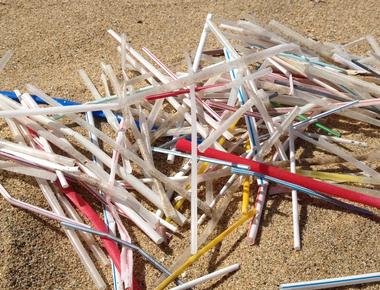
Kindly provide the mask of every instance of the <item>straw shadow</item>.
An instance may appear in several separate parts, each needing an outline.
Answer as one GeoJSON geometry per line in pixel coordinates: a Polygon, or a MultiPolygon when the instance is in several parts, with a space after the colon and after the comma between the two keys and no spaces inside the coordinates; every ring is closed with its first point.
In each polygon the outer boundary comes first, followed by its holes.
{"type": "Polygon", "coordinates": [[[308,220],[308,216],[307,205],[306,203],[300,203],[298,200],[298,202],[300,206],[299,222],[300,240],[301,246],[302,248],[304,234],[308,220]]]}
{"type": "MultiPolygon", "coordinates": [[[[213,254],[217,251],[213,252],[213,253],[210,259],[210,262],[208,266],[207,271],[210,273],[215,271],[232,252],[234,252],[245,238],[246,237],[246,233],[243,233],[235,242],[229,249],[229,250],[217,259],[217,256],[219,255],[215,255],[213,254]]],[[[218,253],[216,254],[219,254],[219,251],[221,246],[219,243],[218,248],[218,253]]]]}
{"type": "Polygon", "coordinates": [[[284,200],[284,196],[274,195],[276,196],[271,196],[267,195],[266,201],[264,205],[264,214],[263,221],[262,223],[263,227],[269,226],[271,223],[275,214],[278,214],[283,216],[287,216],[288,215],[278,210],[281,204],[284,200]],[[267,205],[269,200],[273,200],[269,208],[267,205]]]}
{"type": "MultiPolygon", "coordinates": [[[[140,254],[135,251],[133,253],[134,261],[133,265],[134,271],[134,276],[137,282],[142,288],[143,289],[147,289],[145,278],[146,279],[145,271],[146,273],[146,264],[148,263],[140,254]]],[[[132,241],[134,241],[134,244],[140,247],[140,244],[136,241],[139,241],[132,230],[127,232],[129,234],[132,241]]],[[[129,223],[129,221],[126,222],[129,223]]]]}
{"type": "MultiPolygon", "coordinates": [[[[342,213],[346,213],[351,214],[358,215],[364,218],[371,220],[375,222],[380,222],[380,216],[374,215],[370,216],[363,214],[358,213],[353,211],[334,204],[329,203],[325,201],[310,197],[308,195],[301,193],[302,194],[302,198],[300,198],[301,195],[299,194],[298,204],[301,205],[301,212],[303,206],[313,206],[324,209],[329,210],[338,211],[342,213]]],[[[303,214],[307,217],[307,212],[303,214]]],[[[299,222],[302,223],[302,221],[299,222]]],[[[305,224],[306,226],[306,221],[305,224]]]]}
{"type": "Polygon", "coordinates": [[[279,214],[285,216],[287,215],[283,213],[278,210],[278,209],[284,197],[283,198],[283,195],[268,196],[267,194],[267,198],[265,200],[263,207],[263,211],[262,218],[260,223],[261,225],[259,226],[255,242],[255,245],[259,245],[261,240],[262,232],[264,228],[270,225],[275,214],[279,214]],[[274,200],[269,208],[267,206],[268,200],[274,200]]]}
{"type": "Polygon", "coordinates": [[[47,220],[44,218],[35,213],[31,212],[31,211],[20,208],[20,210],[24,211],[27,214],[31,216],[32,216],[33,219],[37,221],[43,225],[43,227],[47,228],[57,234],[62,237],[65,237],[65,235],[63,231],[61,230],[64,229],[60,227],[59,224],[54,225],[50,222],[52,221],[47,220]]]}
{"type": "Polygon", "coordinates": [[[329,127],[333,128],[339,131],[339,128],[341,131],[354,132],[360,132],[366,135],[367,136],[375,138],[379,138],[380,136],[380,132],[377,131],[375,126],[367,123],[356,121],[343,117],[339,116],[340,117],[334,116],[320,122],[322,123],[329,127]]]}
{"type": "Polygon", "coordinates": [[[375,289],[372,287],[376,286],[380,287],[380,283],[378,282],[373,282],[371,283],[363,284],[359,284],[350,286],[338,287],[331,288],[329,289],[344,290],[349,290],[355,287],[355,289],[375,289]]]}
{"type": "Polygon", "coordinates": [[[219,278],[218,281],[217,281],[210,286],[204,289],[206,290],[210,290],[219,289],[218,287],[220,286],[237,272],[238,270],[231,272],[227,274],[222,277],[219,278]]]}
{"type": "MultiPolygon", "coordinates": [[[[227,254],[228,255],[223,255],[218,261],[218,258],[220,254],[221,246],[223,244],[220,243],[215,246],[211,254],[211,255],[207,269],[209,273],[210,272],[214,271],[219,264],[223,262],[226,257],[238,246],[243,239],[244,235],[243,236],[239,238],[229,250],[227,254]]],[[[238,207],[239,201],[237,198],[233,198],[229,204],[223,216],[224,218],[221,219],[217,227],[216,235],[218,235],[226,229],[231,218],[236,211],[238,207]]]]}

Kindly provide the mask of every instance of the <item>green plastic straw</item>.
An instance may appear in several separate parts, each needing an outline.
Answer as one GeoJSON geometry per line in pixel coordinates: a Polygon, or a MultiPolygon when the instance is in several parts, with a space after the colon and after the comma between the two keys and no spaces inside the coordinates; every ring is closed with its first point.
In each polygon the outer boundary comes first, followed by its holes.
{"type": "MultiPolygon", "coordinates": [[[[318,122],[316,122],[312,125],[318,128],[327,132],[328,133],[337,137],[341,137],[341,134],[339,132],[329,128],[318,122]]],[[[303,121],[308,119],[307,117],[303,115],[300,115],[296,117],[298,120],[303,121]]]]}
{"type": "MultiPolygon", "coordinates": [[[[312,125],[328,133],[337,137],[341,137],[341,133],[340,133],[337,131],[329,128],[322,124],[318,122],[316,122],[312,124],[312,125]]],[[[300,121],[304,121],[308,119],[307,117],[303,115],[300,115],[295,118],[299,120],[300,121]]],[[[283,105],[279,103],[272,101],[271,102],[271,103],[274,108],[277,107],[282,107],[283,105]]]]}

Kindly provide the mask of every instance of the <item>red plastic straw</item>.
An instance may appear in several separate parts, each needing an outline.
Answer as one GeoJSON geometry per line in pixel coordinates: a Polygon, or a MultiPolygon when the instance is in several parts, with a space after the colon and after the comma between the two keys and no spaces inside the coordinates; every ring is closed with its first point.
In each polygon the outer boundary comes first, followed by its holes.
{"type": "MultiPolygon", "coordinates": [[[[380,199],[372,196],[342,188],[331,184],[326,183],[310,178],[296,174],[294,174],[282,169],[262,163],[251,160],[229,153],[210,148],[203,152],[198,152],[198,155],[239,164],[242,164],[250,166],[251,170],[260,174],[266,175],[299,185],[312,190],[329,195],[345,199],[380,209],[380,199]]],[[[191,152],[191,142],[188,141],[182,138],[176,144],[176,149],[189,153],[191,152]]]]}

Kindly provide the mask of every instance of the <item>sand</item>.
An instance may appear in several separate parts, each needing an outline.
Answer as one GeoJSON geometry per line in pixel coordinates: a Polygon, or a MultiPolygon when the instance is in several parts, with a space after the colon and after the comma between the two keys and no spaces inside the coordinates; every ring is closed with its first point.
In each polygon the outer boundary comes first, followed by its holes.
{"type": "MultiPolygon", "coordinates": [[[[276,19],[317,40],[347,42],[370,33],[380,40],[380,6],[377,0],[343,1],[336,0],[304,1],[222,1],[102,1],[98,0],[82,1],[0,0],[0,55],[8,49],[15,49],[15,55],[1,76],[1,90],[24,89],[26,83],[34,84],[53,96],[83,101],[90,98],[77,73],[78,69],[84,68],[99,85],[100,62],[116,64],[118,59],[114,44],[106,32],[108,28],[127,33],[133,46],[139,48],[146,46],[172,68],[181,61],[184,51],[191,51],[196,47],[206,14],[211,11],[218,17],[234,20],[250,13],[263,22],[276,19]]],[[[241,270],[219,281],[206,283],[199,289],[276,289],[280,283],[380,271],[380,229],[379,222],[355,215],[321,203],[317,203],[300,196],[301,211],[302,252],[295,252],[292,248],[291,206],[290,198],[276,197],[268,200],[258,245],[250,246],[245,242],[246,226],[242,227],[225,241],[214,251],[208,254],[186,272],[185,279],[190,279],[233,263],[241,263],[241,270]]],[[[37,216],[12,207],[0,198],[0,289],[94,289],[93,285],[58,225],[37,216]]],[[[0,172],[1,183],[18,198],[43,207],[48,207],[32,179],[0,172]]],[[[133,225],[129,225],[133,240],[168,266],[188,243],[188,236],[175,237],[165,249],[166,255],[141,234],[133,225]]],[[[359,124],[348,124],[343,120],[334,120],[334,126],[347,133],[347,127],[355,126],[354,139],[366,139],[374,149],[379,148],[380,141],[376,128],[359,124]]],[[[159,273],[137,257],[135,266],[137,278],[146,289],[152,289],[159,273]]],[[[237,193],[220,229],[237,219],[240,206],[240,199],[237,193]]],[[[10,135],[6,126],[1,122],[2,138],[10,135]]],[[[110,269],[102,267],[102,275],[109,281],[110,269]]],[[[367,289],[380,289],[379,283],[362,288],[367,289]]],[[[336,166],[337,172],[346,171],[344,166],[336,166]]],[[[304,151],[303,156],[311,156],[310,151],[304,151]]]]}

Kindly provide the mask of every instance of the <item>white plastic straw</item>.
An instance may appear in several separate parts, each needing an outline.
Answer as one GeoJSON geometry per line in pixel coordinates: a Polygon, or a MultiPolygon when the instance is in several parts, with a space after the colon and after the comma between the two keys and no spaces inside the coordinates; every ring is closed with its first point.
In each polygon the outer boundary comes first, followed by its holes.
{"type": "Polygon", "coordinates": [[[170,289],[173,290],[179,290],[188,289],[205,282],[215,278],[229,273],[237,270],[241,267],[240,266],[239,264],[234,264],[227,267],[220,269],[208,274],[178,286],[170,289]]]}
{"type": "Polygon", "coordinates": [[[190,88],[191,113],[191,122],[192,126],[191,137],[191,253],[195,255],[198,250],[198,223],[197,225],[198,215],[197,206],[198,194],[197,190],[198,186],[197,176],[198,172],[197,166],[198,162],[197,157],[198,144],[197,139],[197,130],[196,126],[197,120],[197,112],[195,94],[195,88],[193,84],[190,88]]]}
{"type": "MultiPolygon", "coordinates": [[[[298,204],[298,198],[296,189],[291,191],[292,199],[292,208],[293,226],[294,248],[296,250],[300,250],[301,248],[300,233],[299,225],[298,204]]],[[[290,125],[289,130],[289,151],[290,169],[291,173],[296,173],[295,151],[293,128],[290,125]]]]}

